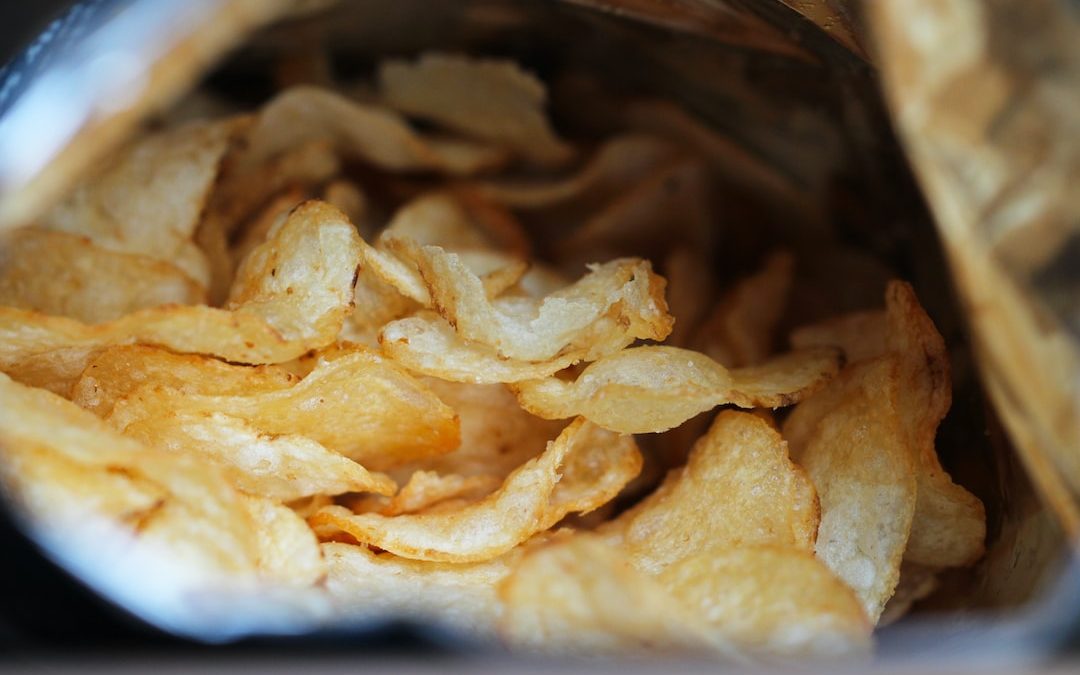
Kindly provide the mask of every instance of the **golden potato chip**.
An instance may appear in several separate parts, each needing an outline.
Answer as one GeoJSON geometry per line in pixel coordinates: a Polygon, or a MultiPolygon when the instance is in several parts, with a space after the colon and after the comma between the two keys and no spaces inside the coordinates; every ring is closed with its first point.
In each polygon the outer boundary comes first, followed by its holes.
{"type": "Polygon", "coordinates": [[[509,550],[538,532],[546,530],[572,511],[590,511],[614,497],[640,470],[640,455],[632,439],[601,430],[580,418],[568,426],[539,457],[528,461],[508,476],[500,488],[482,500],[450,512],[417,514],[388,517],[372,513],[354,514],[344,507],[331,506],[318,512],[310,519],[313,526],[331,525],[344,531],[357,540],[401,556],[423,560],[451,562],[471,562],[491,559],[509,550]],[[605,465],[611,471],[599,483],[592,483],[597,477],[598,465],[605,465]]]}
{"type": "Polygon", "coordinates": [[[271,391],[217,395],[209,394],[189,394],[181,396],[171,387],[144,386],[116,404],[108,420],[121,431],[136,422],[169,412],[208,415],[219,413],[245,420],[262,434],[292,434],[305,436],[370,468],[379,470],[420,458],[445,453],[457,447],[459,440],[458,422],[454,411],[441,402],[433,393],[393,363],[366,349],[356,347],[333,359],[320,362],[313,371],[292,387],[271,391]]]}
{"type": "Polygon", "coordinates": [[[316,537],[303,519],[286,506],[269,499],[245,496],[242,501],[254,524],[256,535],[256,559],[260,577],[294,586],[311,586],[327,576],[327,568],[316,537]]]}
{"type": "Polygon", "coordinates": [[[391,238],[409,239],[420,245],[436,245],[455,251],[474,249],[491,249],[496,247],[480,226],[471,216],[455,195],[447,192],[430,192],[422,195],[410,201],[395,212],[393,218],[380,235],[380,239],[391,238]]]}
{"type": "Polygon", "coordinates": [[[106,517],[119,532],[135,540],[123,554],[141,558],[169,577],[170,588],[183,589],[221,582],[225,578],[254,578],[256,544],[250,518],[238,494],[215,469],[189,457],[174,455],[141,445],[133,439],[124,437],[91,413],[50,392],[23,386],[0,374],[0,462],[12,493],[29,512],[29,517],[50,532],[72,535],[80,528],[89,526],[95,518],[106,517]],[[97,499],[74,503],[64,492],[74,481],[71,476],[36,469],[24,474],[30,463],[23,461],[8,462],[9,451],[16,457],[25,452],[49,452],[68,471],[79,471],[85,490],[122,488],[120,493],[100,494],[97,499]],[[37,510],[55,499],[61,506],[37,510]],[[102,474],[127,477],[128,481],[112,480],[102,474]],[[103,511],[89,510],[94,504],[103,511]]]}
{"type": "Polygon", "coordinates": [[[712,552],[677,561],[665,569],[657,579],[664,589],[709,624],[712,629],[737,646],[759,656],[782,657],[836,657],[868,652],[871,645],[871,626],[857,597],[810,552],[771,546],[759,546],[712,552]]]}
{"type": "Polygon", "coordinates": [[[639,259],[625,259],[594,266],[577,282],[536,302],[526,298],[488,299],[481,280],[454,254],[433,246],[402,246],[396,253],[404,255],[416,266],[430,293],[432,306],[452,325],[461,337],[495,348],[501,356],[512,359],[538,361],[554,358],[582,344],[583,338],[594,336],[602,319],[611,311],[616,312],[615,322],[626,326],[625,333],[633,338],[661,340],[670,333],[673,323],[664,298],[665,280],[652,272],[649,262],[639,259]]]}
{"type": "Polygon", "coordinates": [[[295,211],[275,235],[253,252],[234,285],[231,311],[201,306],[148,308],[104,324],[88,325],[62,317],[52,317],[0,306],[0,369],[24,381],[66,392],[94,352],[110,346],[134,343],[157,345],[177,352],[208,354],[239,363],[280,363],[333,342],[352,304],[352,288],[359,259],[356,231],[332,206],[309,201],[295,211]]]}
{"type": "Polygon", "coordinates": [[[907,443],[898,409],[901,387],[898,364],[892,357],[881,357],[847,367],[826,389],[797,406],[784,424],[784,434],[791,444],[793,458],[808,472],[821,500],[821,518],[816,549],[817,556],[858,595],[870,620],[876,623],[899,578],[900,567],[911,529],[916,500],[915,462],[907,443]],[[806,433],[789,433],[789,430],[810,430],[806,433]]]}
{"type": "Polygon", "coordinates": [[[528,159],[540,164],[558,164],[573,158],[574,148],[557,136],[544,114],[547,93],[543,84],[512,61],[477,59],[428,52],[414,63],[390,60],[379,65],[378,78],[380,94],[389,105],[408,114],[434,122],[452,130],[508,148],[528,159]]]}
{"type": "Polygon", "coordinates": [[[605,142],[576,173],[565,177],[521,180],[507,179],[490,180],[477,186],[482,194],[500,203],[519,209],[541,209],[573,201],[583,201],[585,208],[595,208],[611,200],[631,184],[645,177],[651,170],[675,157],[677,149],[669,143],[647,135],[628,134],[624,136],[617,136],[605,142]]]}
{"type": "Polygon", "coordinates": [[[985,510],[980,500],[953,481],[941,465],[934,442],[938,426],[951,405],[951,378],[947,351],[942,337],[920,304],[911,286],[905,282],[891,281],[886,290],[887,347],[899,358],[901,383],[899,391],[898,412],[917,461],[918,498],[905,560],[914,563],[933,566],[968,566],[983,555],[986,530],[985,510]]]}
{"type": "Polygon", "coordinates": [[[381,623],[392,617],[425,622],[434,622],[444,627],[486,638],[492,637],[495,632],[494,624],[501,610],[495,586],[509,571],[511,562],[520,557],[520,547],[494,559],[473,563],[444,563],[412,560],[385,553],[376,554],[366,547],[343,543],[324,543],[321,547],[328,569],[326,585],[339,617],[353,621],[377,621],[381,623]]]}
{"type": "Polygon", "coordinates": [[[625,433],[661,432],[677,426],[698,414],[723,404],[732,403],[741,407],[773,407],[791,405],[821,388],[840,369],[837,351],[827,348],[786,354],[760,366],[729,371],[703,354],[674,347],[644,346],[626,349],[602,358],[584,369],[575,381],[567,381],[556,377],[515,383],[513,387],[523,408],[539,416],[552,419],[581,415],[606,428],[625,433]]]}
{"type": "Polygon", "coordinates": [[[44,216],[40,223],[45,228],[89,237],[96,246],[120,252],[144,255],[174,265],[205,288],[209,285],[209,272],[205,256],[193,241],[199,219],[217,175],[222,158],[239,126],[236,120],[192,123],[144,137],[125,148],[108,165],[77,187],[69,197],[44,216]]]}
{"type": "Polygon", "coordinates": [[[249,134],[247,150],[241,162],[242,167],[256,166],[283,152],[312,141],[330,140],[340,154],[357,158],[389,171],[437,170],[454,175],[468,175],[501,165],[506,158],[504,149],[459,139],[424,138],[408,126],[404,119],[391,110],[353,101],[329,91],[309,86],[298,86],[281,92],[261,109],[249,134]]]}
{"type": "Polygon", "coordinates": [[[692,344],[698,349],[726,367],[739,367],[759,364],[773,353],[775,328],[784,314],[794,273],[794,258],[789,252],[773,253],[758,272],[740,281],[724,295],[703,325],[696,331],[692,344]]]}
{"type": "Polygon", "coordinates": [[[198,304],[205,300],[204,289],[173,265],[148,256],[118,252],[96,246],[86,237],[29,228],[24,228],[0,236],[0,305],[69,317],[88,323],[108,321],[141,309],[168,304],[198,304]]]}
{"type": "Polygon", "coordinates": [[[794,349],[824,346],[831,346],[841,348],[849,364],[878,356],[887,351],[886,336],[888,329],[885,312],[880,310],[858,311],[800,327],[791,334],[790,343],[794,349]]]}
{"type": "Polygon", "coordinates": [[[322,200],[334,206],[344,213],[350,222],[356,226],[362,238],[372,236],[374,232],[374,225],[371,221],[370,207],[368,198],[361,186],[353,181],[339,178],[331,182],[324,187],[322,193],[322,200]]]}
{"type": "Polygon", "coordinates": [[[447,321],[431,312],[420,312],[415,315],[390,322],[379,333],[378,340],[383,353],[412,371],[452,381],[482,384],[518,382],[546,377],[591,357],[597,358],[605,353],[614,353],[635,341],[617,322],[609,320],[597,327],[601,338],[555,358],[544,361],[524,361],[503,358],[493,347],[461,339],[447,321]]]}
{"type": "Polygon", "coordinates": [[[221,394],[243,394],[287,388],[299,381],[298,377],[277,366],[243,366],[230,364],[210,357],[177,354],[153,347],[138,345],[109,347],[96,355],[89,363],[72,388],[69,399],[103,418],[109,414],[116,402],[146,384],[166,385],[184,393],[221,394]]]}
{"type": "Polygon", "coordinates": [[[394,469],[391,474],[402,483],[411,475],[425,469],[443,474],[463,476],[495,476],[501,481],[519,466],[543,452],[548,442],[555,438],[565,426],[564,422],[544,420],[522,410],[513,394],[502,384],[479,385],[444,381],[434,378],[424,378],[423,383],[434,391],[441,401],[453,408],[460,420],[461,442],[458,448],[446,454],[426,459],[394,469]]]}
{"type": "MultiPolygon", "coordinates": [[[[270,232],[281,225],[293,208],[307,199],[307,191],[297,187],[285,191],[273,197],[250,222],[235,245],[230,246],[228,252],[232,263],[228,273],[229,285],[231,285],[234,271],[255,248],[265,242],[270,232]]],[[[227,295],[222,295],[221,301],[227,300],[227,295]]]]}
{"type": "Polygon", "coordinates": [[[563,541],[541,546],[525,554],[499,586],[499,597],[505,607],[498,624],[500,638],[512,648],[544,653],[621,657],[677,652],[706,654],[743,662],[737,649],[696,614],[678,603],[657,582],[635,570],[618,552],[590,536],[575,535],[563,541]]]}
{"type": "Polygon", "coordinates": [[[426,511],[430,507],[446,501],[460,499],[474,501],[486,496],[499,487],[502,481],[500,477],[488,474],[465,476],[457,474],[439,474],[433,471],[420,470],[413,473],[406,484],[378,511],[383,515],[389,516],[426,511]]]}
{"type": "Polygon", "coordinates": [[[807,475],[789,459],[787,444],[767,422],[747,412],[723,411],[709,430],[696,444],[685,467],[671,472],[659,488],[638,504],[598,530],[608,542],[618,546],[639,570],[654,574],[674,563],[698,554],[712,553],[740,546],[767,544],[809,551],[813,549],[819,518],[818,499],[807,475]]]}
{"type": "MultiPolygon", "coordinates": [[[[238,489],[246,493],[283,501],[293,500],[317,494],[335,495],[350,492],[371,492],[384,495],[394,494],[397,484],[386,475],[370,472],[356,462],[329,450],[319,443],[301,435],[263,433],[244,420],[221,413],[213,413],[160,410],[151,415],[128,421],[122,430],[125,435],[136,438],[146,445],[199,457],[221,468],[223,474],[238,489]]],[[[172,390],[173,396],[180,396],[179,392],[172,390]]]]}

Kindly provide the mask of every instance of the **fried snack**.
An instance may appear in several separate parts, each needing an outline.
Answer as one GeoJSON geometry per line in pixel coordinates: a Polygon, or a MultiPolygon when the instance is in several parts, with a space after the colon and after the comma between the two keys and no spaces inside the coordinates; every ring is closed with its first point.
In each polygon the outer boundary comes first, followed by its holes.
{"type": "Polygon", "coordinates": [[[189,305],[205,302],[205,290],[178,268],[166,262],[143,255],[118,252],[96,246],[86,237],[57,232],[25,228],[0,235],[0,305],[71,318],[87,323],[106,322],[142,309],[170,304],[189,305]]]}
{"type": "Polygon", "coordinates": [[[500,60],[481,60],[434,53],[424,55],[414,63],[387,61],[381,64],[378,74],[379,93],[388,104],[410,115],[437,123],[447,128],[512,150],[523,157],[539,164],[561,164],[574,156],[573,147],[559,138],[551,127],[543,110],[547,96],[544,84],[511,62],[500,60]]]}
{"type": "Polygon", "coordinates": [[[593,538],[581,535],[534,549],[514,566],[512,573],[499,585],[499,596],[505,607],[498,625],[500,638],[512,648],[548,654],[573,654],[627,658],[649,654],[696,653],[738,662],[744,660],[737,649],[707,624],[700,615],[683,607],[657,582],[636,570],[612,548],[593,538]]]}
{"type": "Polygon", "coordinates": [[[475,501],[493,492],[502,482],[499,477],[489,474],[479,474],[467,476],[456,474],[447,474],[441,475],[432,471],[420,471],[413,472],[408,481],[379,511],[380,515],[391,516],[428,511],[432,507],[451,500],[475,501]]]}
{"type": "Polygon", "coordinates": [[[474,562],[488,560],[504,553],[537,533],[548,529],[572,511],[586,513],[609,501],[640,471],[641,458],[633,439],[602,430],[580,418],[569,425],[539,457],[528,461],[508,476],[500,488],[481,501],[447,512],[388,517],[373,513],[354,514],[342,507],[332,506],[320,510],[310,519],[313,526],[332,526],[342,530],[360,542],[412,559],[449,562],[474,562]]]}
{"type": "Polygon", "coordinates": [[[598,529],[607,542],[621,549],[636,568],[652,575],[677,562],[693,556],[743,546],[766,544],[807,551],[813,550],[819,519],[818,497],[805,472],[790,461],[786,442],[767,422],[747,412],[723,411],[695,446],[685,467],[671,472],[661,486],[635,506],[598,529]]]}
{"type": "Polygon", "coordinates": [[[854,593],[838,579],[810,552],[772,546],[758,546],[711,552],[674,562],[656,578],[666,592],[702,617],[713,631],[748,652],[765,658],[837,657],[869,652],[872,627],[854,593]]]}
{"type": "Polygon", "coordinates": [[[246,421],[261,434],[302,435],[371,469],[380,470],[424,457],[446,453],[458,446],[459,430],[457,416],[428,389],[395,364],[364,348],[356,347],[333,359],[320,362],[313,371],[294,386],[277,390],[235,394],[181,394],[169,386],[148,384],[116,403],[108,419],[118,429],[125,430],[132,424],[172,413],[208,415],[220,413],[246,421]]]}
{"type": "Polygon", "coordinates": [[[233,286],[231,309],[226,310],[200,306],[169,306],[142,310],[105,324],[87,325],[71,319],[0,307],[0,369],[21,381],[65,393],[95,353],[110,346],[134,343],[157,345],[177,352],[213,355],[237,363],[267,364],[287,361],[333,342],[351,308],[353,284],[359,259],[356,230],[334,209],[322,203],[310,202],[295,210],[275,235],[254,251],[233,286]]]}
{"type": "Polygon", "coordinates": [[[792,405],[823,387],[840,368],[837,351],[825,348],[787,354],[755,367],[729,371],[703,354],[673,347],[646,346],[626,349],[605,357],[585,368],[575,381],[567,381],[556,377],[516,383],[513,388],[523,408],[539,416],[552,419],[581,415],[606,428],[624,433],[660,432],[677,426],[698,414],[726,403],[748,408],[792,405]]]}
{"type": "Polygon", "coordinates": [[[806,469],[820,496],[821,519],[815,553],[839,578],[856,591],[869,619],[876,624],[899,579],[900,566],[911,530],[916,501],[916,464],[906,440],[899,408],[901,392],[900,366],[896,359],[886,356],[847,367],[826,389],[797,406],[783,425],[784,436],[791,444],[792,457],[806,469]]]}

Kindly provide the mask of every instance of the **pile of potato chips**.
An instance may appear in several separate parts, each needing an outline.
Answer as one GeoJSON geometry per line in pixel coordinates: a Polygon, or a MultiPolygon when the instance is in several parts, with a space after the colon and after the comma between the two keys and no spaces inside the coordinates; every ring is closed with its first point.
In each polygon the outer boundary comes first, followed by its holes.
{"type": "Polygon", "coordinates": [[[563,654],[627,655],[675,651],[737,660],[867,653],[873,629],[930,591],[939,570],[970,565],[982,555],[986,521],[981,502],[952,481],[937,459],[935,432],[950,404],[950,372],[944,342],[906,282],[889,282],[882,309],[850,314],[797,329],[786,352],[775,353],[799,259],[779,251],[725,292],[715,291],[709,161],[679,135],[628,131],[593,145],[565,141],[547,120],[545,86],[513,63],[429,54],[414,62],[385,62],[363,99],[304,84],[284,90],[254,114],[169,125],[132,141],[34,226],[1,235],[0,269],[0,470],[8,494],[39,532],[63,546],[96,548],[97,563],[129,571],[115,582],[140,589],[119,597],[139,614],[149,594],[172,599],[167,611],[197,613],[209,603],[237,613],[283,593],[312,620],[305,627],[396,617],[436,623],[517,649],[563,654]]]}

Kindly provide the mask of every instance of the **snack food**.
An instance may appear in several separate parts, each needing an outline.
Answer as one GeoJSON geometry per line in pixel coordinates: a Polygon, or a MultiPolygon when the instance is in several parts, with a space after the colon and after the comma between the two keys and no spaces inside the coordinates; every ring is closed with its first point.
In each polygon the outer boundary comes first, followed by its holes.
{"type": "Polygon", "coordinates": [[[708,159],[679,139],[643,133],[624,134],[593,148],[563,139],[544,116],[544,85],[512,63],[428,54],[415,63],[385,63],[376,100],[363,102],[307,85],[281,92],[253,115],[160,131],[135,142],[38,225],[0,241],[0,468],[13,503],[54,541],[95,521],[140,561],[173,555],[190,568],[177,580],[170,565],[154,581],[170,588],[172,623],[121,593],[131,610],[173,627],[205,621],[198,598],[227,592],[236,612],[258,610],[265,595],[279,593],[300,605],[303,628],[391,616],[433,621],[517,648],[554,653],[618,654],[680,649],[732,660],[862,654],[904,568],[932,576],[939,569],[969,565],[980,556],[986,519],[979,501],[951,480],[938,460],[933,437],[950,401],[943,341],[907,284],[890,283],[883,312],[862,313],[796,331],[793,351],[775,352],[800,252],[775,252],[744,280],[714,289],[708,159]],[[89,280],[74,304],[54,269],[89,280]],[[557,218],[565,236],[553,244],[535,222],[557,218]],[[138,215],[165,193],[169,210],[144,221],[138,215]],[[98,279],[85,259],[116,261],[98,279]],[[49,249],[47,266],[20,259],[49,249]],[[479,88],[492,105],[474,110],[479,88]],[[492,175],[508,167],[530,177],[492,175]],[[418,132],[408,115],[431,126],[418,132]]]}

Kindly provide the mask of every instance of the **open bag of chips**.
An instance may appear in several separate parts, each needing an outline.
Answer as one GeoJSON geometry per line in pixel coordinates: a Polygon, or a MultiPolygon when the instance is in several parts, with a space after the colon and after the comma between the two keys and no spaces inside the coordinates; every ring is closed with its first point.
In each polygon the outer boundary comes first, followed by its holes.
{"type": "Polygon", "coordinates": [[[749,154],[684,107],[658,96],[599,91],[577,74],[550,77],[511,58],[435,48],[378,60],[359,76],[335,73],[324,50],[287,51],[275,64],[273,93],[247,106],[207,86],[139,128],[23,226],[0,232],[0,481],[6,498],[52,555],[124,609],[165,630],[209,640],[406,620],[438,626],[465,640],[543,655],[633,658],[678,655],[740,663],[869,657],[877,627],[891,624],[947,580],[981,562],[987,547],[987,505],[943,466],[938,430],[952,406],[954,353],[929,311],[941,303],[921,296],[898,267],[844,242],[812,188],[749,154]],[[798,212],[821,229],[768,226],[756,232],[747,210],[765,202],[777,223],[798,212]],[[757,201],[730,198],[745,188],[757,201]]]}

